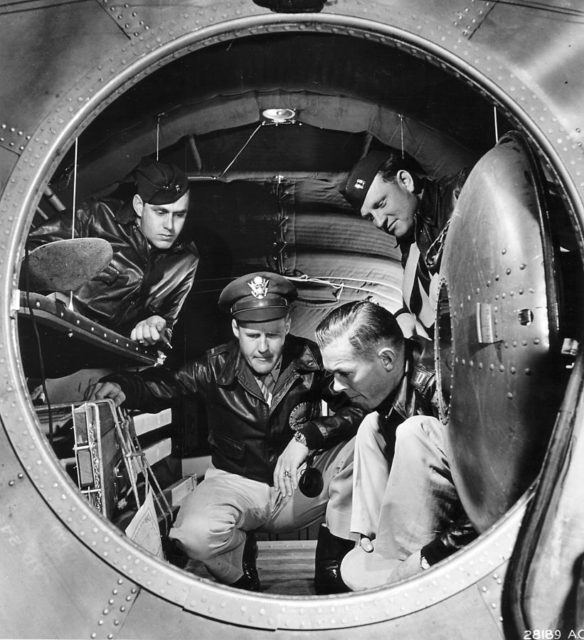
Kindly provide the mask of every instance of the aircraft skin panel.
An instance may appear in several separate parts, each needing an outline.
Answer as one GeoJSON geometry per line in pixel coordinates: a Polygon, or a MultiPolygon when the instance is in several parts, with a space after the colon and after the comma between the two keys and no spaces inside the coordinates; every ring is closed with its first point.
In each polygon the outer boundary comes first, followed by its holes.
{"type": "Polygon", "coordinates": [[[528,6],[501,4],[489,13],[482,26],[473,36],[473,41],[483,44],[493,51],[503,51],[513,68],[527,83],[535,85],[553,105],[554,113],[559,114],[570,133],[570,142],[582,141],[581,129],[584,124],[580,106],[584,97],[584,88],[579,80],[583,55],[582,30],[584,15],[582,4],[578,1],[563,2],[559,1],[549,2],[533,11],[528,6]],[[529,24],[524,24],[527,17],[529,24]]]}
{"type": "Polygon", "coordinates": [[[119,49],[127,44],[127,38],[116,24],[96,2],[52,4],[36,11],[19,11],[15,8],[0,7],[0,59],[14,64],[3,64],[2,81],[6,86],[10,86],[10,92],[1,92],[0,99],[1,122],[32,135],[40,121],[50,114],[56,101],[78,83],[101,58],[105,64],[111,52],[119,49]]]}
{"type": "Polygon", "coordinates": [[[505,586],[505,620],[509,635],[519,629],[548,629],[556,631],[556,638],[578,638],[584,635],[581,593],[582,577],[582,541],[584,537],[584,504],[582,500],[584,441],[582,434],[584,423],[583,381],[584,362],[581,352],[576,362],[542,470],[542,477],[521,527],[505,586]]]}
{"type": "Polygon", "coordinates": [[[4,136],[0,135],[0,138],[5,137],[5,142],[0,141],[0,184],[5,185],[8,181],[11,173],[18,159],[18,153],[12,150],[11,144],[17,147],[18,143],[17,136],[4,136]]]}
{"type": "MultiPolygon", "coordinates": [[[[80,539],[71,535],[70,524],[64,524],[41,496],[43,482],[36,486],[31,481],[26,470],[15,456],[4,431],[0,431],[2,506],[0,511],[1,565],[0,595],[3,613],[0,617],[1,636],[5,638],[35,637],[40,638],[88,637],[92,631],[99,632],[103,626],[104,609],[113,609],[110,599],[126,610],[115,613],[121,621],[131,608],[138,592],[136,585],[107,564],[80,539]]],[[[66,505],[66,494],[52,496],[54,500],[66,505]]],[[[35,461],[36,468],[43,468],[35,461]]]]}
{"type": "Polygon", "coordinates": [[[90,510],[61,471],[37,429],[18,358],[16,329],[10,306],[21,245],[44,187],[73,140],[110,101],[155,67],[181,54],[182,46],[199,47],[199,37],[227,44],[236,26],[238,35],[268,34],[283,29],[343,30],[359,38],[366,29],[374,39],[397,35],[401,45],[443,54],[442,64],[478,84],[485,82],[499,108],[524,124],[549,158],[550,171],[562,179],[579,220],[582,214],[582,148],[576,106],[584,85],[580,69],[575,72],[575,57],[559,45],[567,20],[559,13],[543,24],[537,12],[485,3],[488,14],[476,14],[478,3],[460,0],[362,2],[358,0],[340,0],[327,6],[321,14],[295,16],[275,14],[250,2],[199,2],[195,5],[170,5],[151,0],[119,9],[122,20],[110,18],[99,2],[48,8],[0,21],[0,53],[2,57],[0,111],[5,140],[0,140],[0,219],[4,225],[0,240],[0,412],[3,425],[0,435],[2,566],[0,627],[14,637],[182,637],[187,633],[203,637],[275,637],[290,637],[357,638],[372,637],[497,638],[500,622],[491,612],[499,603],[498,585],[486,590],[490,597],[474,583],[500,585],[520,520],[500,525],[509,534],[505,546],[490,531],[459,557],[436,569],[421,582],[405,583],[391,591],[306,600],[263,598],[192,582],[192,578],[153,560],[116,534],[106,521],[90,510]],[[559,61],[567,60],[566,78],[530,65],[535,42],[538,49],[560,50],[559,61]],[[454,573],[464,586],[433,601],[432,594],[451,587],[454,573]],[[508,37],[501,37],[500,22],[509,24],[514,17],[521,25],[508,37]],[[477,22],[467,21],[464,11],[470,6],[477,22]],[[113,617],[111,606],[118,609],[120,618],[113,617]],[[557,87],[560,98],[551,97],[557,87]]]}
{"type": "MultiPolygon", "coordinates": [[[[448,640],[496,640],[503,637],[498,611],[497,598],[500,593],[500,581],[504,575],[504,568],[486,578],[484,584],[472,586],[437,606],[421,610],[412,615],[403,616],[383,623],[367,624],[365,615],[356,620],[343,612],[342,605],[335,608],[335,623],[340,619],[346,620],[347,627],[340,629],[305,629],[310,625],[311,617],[307,615],[297,630],[250,628],[226,624],[221,626],[220,635],[221,640],[262,640],[272,638],[334,640],[396,640],[404,638],[448,640]],[[465,619],[464,628],[459,622],[465,619]],[[469,610],[474,612],[469,620],[469,610]]],[[[157,630],[157,637],[180,640],[195,634],[198,640],[217,640],[217,626],[204,617],[194,618],[188,612],[169,607],[161,610],[159,601],[154,601],[150,594],[142,592],[131,611],[130,618],[121,632],[124,638],[140,640],[151,637],[153,628],[157,630]]],[[[213,616],[222,606],[221,599],[214,599],[209,608],[213,616]]],[[[250,613],[247,620],[251,625],[259,618],[250,613]]]]}

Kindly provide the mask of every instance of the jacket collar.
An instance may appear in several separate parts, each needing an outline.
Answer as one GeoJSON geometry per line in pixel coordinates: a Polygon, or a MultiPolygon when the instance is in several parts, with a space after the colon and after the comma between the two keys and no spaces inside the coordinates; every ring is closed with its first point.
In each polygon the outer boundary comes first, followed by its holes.
{"type": "Polygon", "coordinates": [[[406,351],[405,358],[404,374],[396,390],[378,407],[377,411],[382,415],[387,418],[395,411],[404,419],[414,414],[413,408],[416,400],[415,395],[415,389],[412,378],[415,376],[419,364],[426,364],[426,362],[433,358],[431,347],[432,345],[431,341],[420,338],[411,338],[405,340],[405,347],[406,351]]]}
{"type": "MultiPolygon", "coordinates": [[[[422,181],[421,197],[414,215],[414,223],[412,231],[406,236],[397,240],[397,245],[403,253],[407,251],[410,245],[418,241],[421,230],[429,227],[433,228],[437,226],[438,221],[436,219],[435,212],[439,201],[440,195],[439,185],[435,181],[424,178],[422,181]]],[[[437,233],[436,228],[433,233],[437,233]]]]}
{"type": "Polygon", "coordinates": [[[416,220],[418,224],[436,224],[434,213],[438,205],[439,205],[440,193],[439,183],[436,181],[425,179],[423,181],[422,194],[416,215],[416,220]]]}
{"type": "MultiPolygon", "coordinates": [[[[289,375],[296,373],[300,374],[318,371],[320,366],[312,349],[309,342],[304,341],[292,335],[287,335],[284,345],[280,375],[276,386],[280,387],[280,380],[289,375]]],[[[229,344],[225,364],[217,378],[217,383],[222,386],[227,386],[233,383],[236,379],[249,381],[253,378],[253,374],[242,355],[240,350],[238,341],[234,339],[229,344]]]]}
{"type": "Polygon", "coordinates": [[[116,219],[119,223],[124,225],[137,222],[136,221],[137,216],[132,204],[131,200],[124,202],[120,208],[114,214],[116,219]]]}

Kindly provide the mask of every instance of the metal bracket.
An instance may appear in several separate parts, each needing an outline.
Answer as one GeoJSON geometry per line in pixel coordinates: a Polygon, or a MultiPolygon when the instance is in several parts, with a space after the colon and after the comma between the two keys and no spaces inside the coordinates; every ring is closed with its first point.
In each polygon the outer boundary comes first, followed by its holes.
{"type": "Polygon", "coordinates": [[[24,151],[25,147],[31,139],[31,135],[25,133],[16,127],[8,125],[7,123],[0,123],[0,146],[19,155],[24,151]]]}
{"type": "Polygon", "coordinates": [[[492,1],[476,0],[470,0],[471,4],[461,11],[457,12],[456,18],[453,22],[454,26],[462,29],[462,35],[470,40],[481,25],[488,14],[494,7],[496,3],[492,1]]]}
{"type": "Polygon", "coordinates": [[[503,639],[502,624],[502,614],[501,610],[502,588],[503,582],[506,570],[506,563],[495,572],[476,583],[480,595],[487,609],[492,616],[495,623],[499,628],[501,633],[500,638],[503,639]]]}
{"type": "Polygon", "coordinates": [[[108,638],[119,637],[125,621],[140,592],[140,588],[135,583],[120,576],[112,585],[112,588],[107,601],[103,603],[96,617],[96,625],[94,622],[94,630],[89,637],[93,639],[98,638],[108,638]]]}
{"type": "Polygon", "coordinates": [[[498,307],[494,306],[489,303],[484,303],[478,302],[476,305],[476,321],[477,341],[481,344],[492,344],[498,342],[500,339],[497,334],[498,324],[497,315],[498,317],[498,307]]]}
{"type": "Polygon", "coordinates": [[[10,309],[10,315],[13,319],[16,317],[21,305],[21,299],[20,290],[16,289],[13,289],[11,294],[10,309]]]}
{"type": "Polygon", "coordinates": [[[146,24],[144,20],[140,19],[137,11],[127,3],[122,4],[114,4],[107,0],[97,0],[98,3],[112,20],[113,20],[129,39],[136,38],[152,27],[146,24]]]}

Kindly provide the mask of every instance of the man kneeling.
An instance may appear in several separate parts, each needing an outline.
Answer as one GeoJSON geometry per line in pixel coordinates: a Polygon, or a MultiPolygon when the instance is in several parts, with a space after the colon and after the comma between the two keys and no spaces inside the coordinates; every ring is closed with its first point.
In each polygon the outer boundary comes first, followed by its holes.
{"type": "Polygon", "coordinates": [[[464,512],[450,473],[445,427],[435,416],[437,405],[432,343],[422,338],[405,340],[394,316],[382,307],[366,301],[345,304],[333,311],[317,326],[316,335],[326,369],[334,374],[336,392],[344,391],[353,403],[371,412],[363,421],[356,436],[353,484],[353,507],[351,531],[361,536],[360,544],[344,558],[341,567],[342,580],[354,591],[397,581],[421,570],[449,555],[477,535],[464,512]]]}
{"type": "Polygon", "coordinates": [[[122,373],[109,376],[90,391],[90,399],[111,398],[127,407],[153,412],[177,403],[185,396],[196,396],[207,404],[212,463],[202,482],[182,505],[170,534],[192,559],[202,561],[218,582],[255,591],[260,589],[255,563],[257,547],[250,531],[284,532],[298,530],[320,520],[325,515],[326,526],[321,526],[317,548],[315,583],[317,594],[347,590],[338,573],[342,556],[354,546],[349,529],[351,501],[354,434],[365,412],[350,405],[345,395],[331,391],[331,376],[326,375],[315,343],[290,335],[290,303],[296,296],[295,286],[282,276],[266,271],[243,276],[228,285],[220,295],[219,306],[230,313],[235,341],[213,349],[174,372],[160,367],[137,373],[122,373]],[[315,453],[313,465],[323,473],[323,489],[312,498],[299,491],[299,480],[310,452],[315,453]],[[334,416],[320,417],[320,409],[323,398],[335,412],[334,416]]]}

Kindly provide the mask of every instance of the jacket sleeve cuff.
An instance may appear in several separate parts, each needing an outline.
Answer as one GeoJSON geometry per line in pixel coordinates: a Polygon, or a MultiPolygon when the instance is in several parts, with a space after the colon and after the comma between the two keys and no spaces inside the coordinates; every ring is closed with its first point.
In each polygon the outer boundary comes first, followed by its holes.
{"type": "Polygon", "coordinates": [[[311,422],[307,422],[299,431],[303,434],[306,440],[307,445],[310,450],[320,449],[324,447],[324,438],[320,430],[317,425],[311,422]]]}

